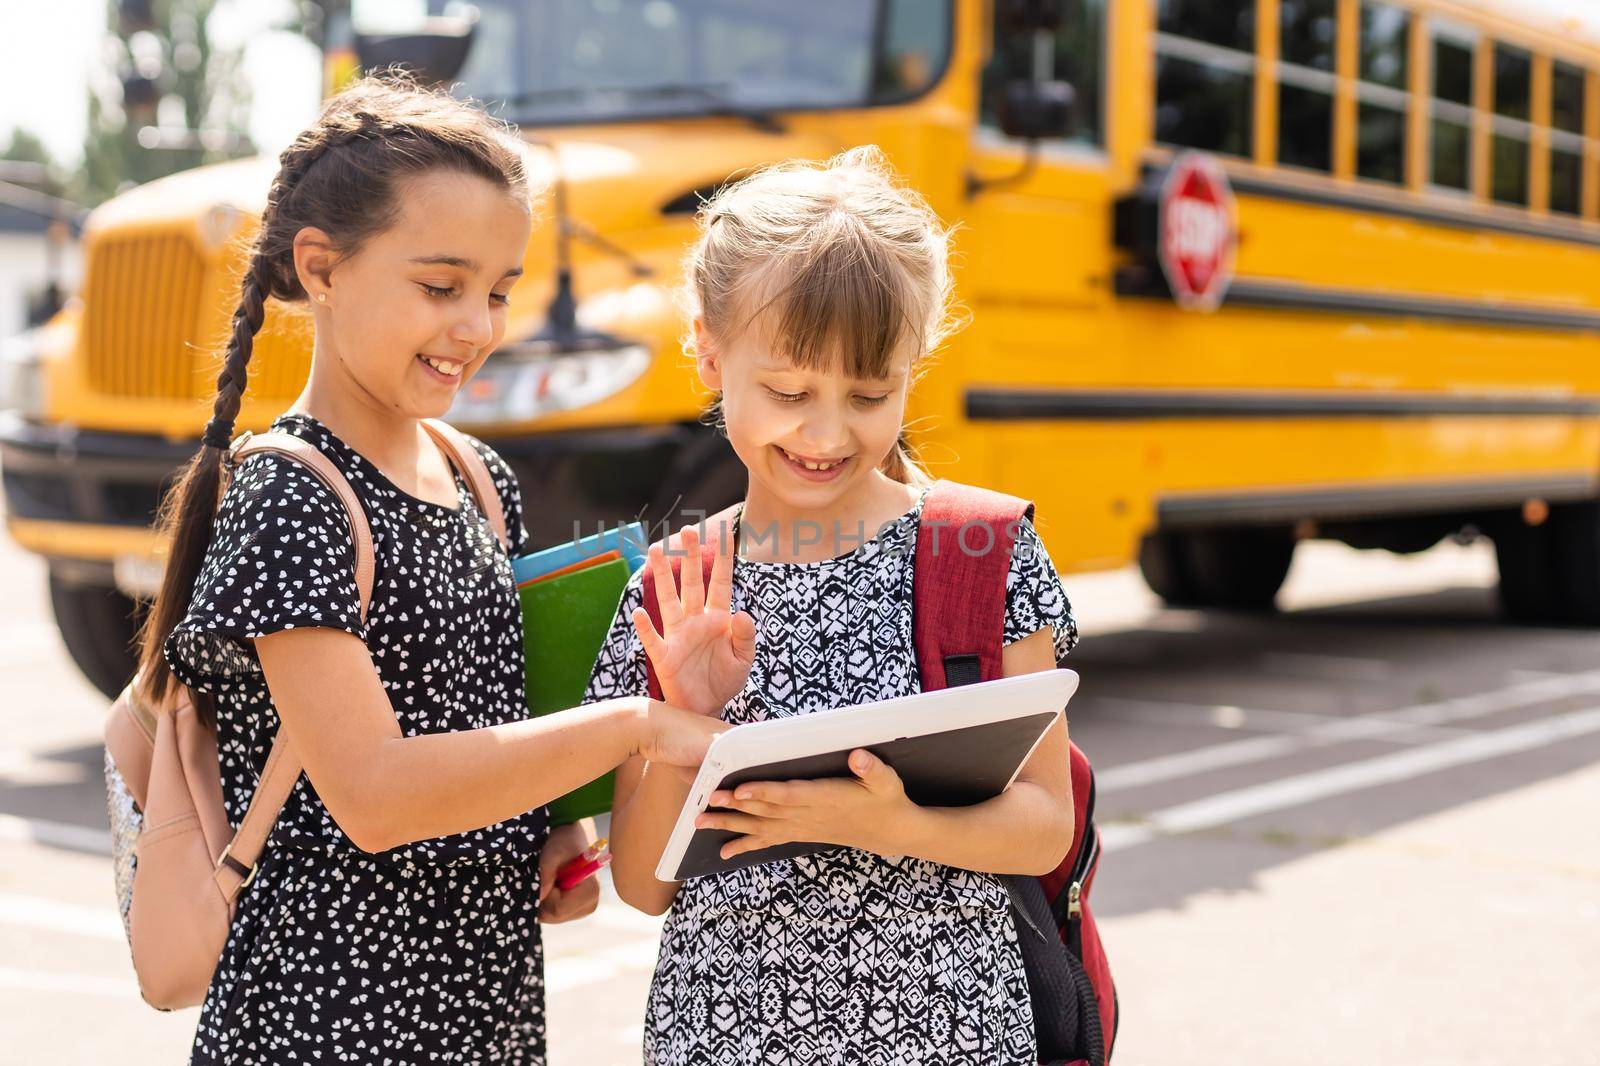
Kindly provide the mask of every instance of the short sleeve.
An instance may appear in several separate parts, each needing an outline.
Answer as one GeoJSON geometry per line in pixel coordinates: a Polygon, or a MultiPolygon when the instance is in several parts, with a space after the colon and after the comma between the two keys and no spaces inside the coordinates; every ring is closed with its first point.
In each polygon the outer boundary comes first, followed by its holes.
{"type": "Polygon", "coordinates": [[[224,496],[213,528],[213,538],[196,579],[188,610],[162,646],[165,658],[179,682],[202,691],[224,692],[234,683],[261,671],[251,639],[292,628],[325,627],[361,634],[360,603],[355,578],[355,551],[347,515],[337,496],[310,471],[282,455],[254,455],[240,466],[224,496]]]}
{"type": "Polygon", "coordinates": [[[525,526],[523,508],[519,482],[508,464],[497,451],[470,434],[463,434],[488,467],[493,484],[499,494],[506,525],[508,544],[508,553],[512,559],[528,554],[534,550],[530,536],[525,526]]]}
{"type": "Polygon", "coordinates": [[[1007,582],[1003,643],[1009,644],[1022,639],[1047,626],[1053,627],[1054,656],[1059,663],[1078,642],[1078,630],[1071,606],[1049,555],[1031,520],[1023,517],[1014,541],[1007,582]]]}
{"type": "Polygon", "coordinates": [[[588,703],[615,698],[648,695],[647,655],[632,621],[632,612],[643,604],[643,567],[631,574],[618,608],[593,668],[583,702],[588,703]]]}

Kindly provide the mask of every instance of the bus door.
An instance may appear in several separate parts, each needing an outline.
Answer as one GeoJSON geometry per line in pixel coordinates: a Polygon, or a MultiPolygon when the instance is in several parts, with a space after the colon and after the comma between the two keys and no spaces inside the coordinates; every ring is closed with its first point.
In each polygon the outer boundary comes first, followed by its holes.
{"type": "Polygon", "coordinates": [[[958,244],[958,295],[972,317],[945,357],[960,364],[938,378],[959,393],[960,431],[947,435],[960,456],[927,455],[936,472],[941,460],[958,460],[962,476],[1034,499],[1051,552],[1073,570],[1120,564],[1133,556],[1138,535],[1150,519],[1141,486],[1139,444],[1127,423],[1092,418],[1092,393],[1122,387],[1135,380],[1112,313],[1114,168],[1107,152],[1108,81],[1108,0],[1068,0],[1059,26],[1048,34],[1012,31],[996,3],[990,57],[982,71],[978,120],[973,131],[968,195],[958,244]],[[1028,144],[1002,133],[999,113],[1006,83],[1033,74],[1068,82],[1074,89],[1068,135],[1028,144]]]}

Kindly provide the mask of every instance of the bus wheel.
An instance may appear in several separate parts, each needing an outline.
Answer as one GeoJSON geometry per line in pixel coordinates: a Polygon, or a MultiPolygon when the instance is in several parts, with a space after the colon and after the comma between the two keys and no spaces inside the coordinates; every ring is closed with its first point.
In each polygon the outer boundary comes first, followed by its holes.
{"type": "Polygon", "coordinates": [[[57,627],[73,661],[86,678],[108,698],[114,699],[134,674],[136,665],[133,647],[137,623],[135,602],[114,587],[76,583],[52,573],[49,579],[50,598],[57,627]]]}
{"type": "Polygon", "coordinates": [[[1148,585],[1168,606],[1177,607],[1201,606],[1199,593],[1190,571],[1183,536],[1168,531],[1148,534],[1141,543],[1138,561],[1142,575],[1148,585]]]}
{"type": "Polygon", "coordinates": [[[1275,598],[1291,566],[1295,543],[1292,529],[1273,527],[1243,527],[1197,531],[1187,538],[1186,550],[1190,572],[1203,602],[1208,606],[1254,610],[1268,610],[1274,608],[1275,598]]]}
{"type": "MultiPolygon", "coordinates": [[[[1529,624],[1550,624],[1560,621],[1564,613],[1556,571],[1558,546],[1552,522],[1539,526],[1529,526],[1517,519],[1506,522],[1492,533],[1499,575],[1498,596],[1502,611],[1508,620],[1529,624]]],[[[1598,543],[1591,553],[1600,548],[1598,543]]]]}
{"type": "Polygon", "coordinates": [[[1274,527],[1247,527],[1154,533],[1141,544],[1140,568],[1149,586],[1170,606],[1270,610],[1291,564],[1295,541],[1291,530],[1274,527]]]}
{"type": "Polygon", "coordinates": [[[1557,600],[1558,620],[1584,626],[1600,626],[1600,501],[1586,501],[1553,507],[1547,525],[1554,550],[1547,571],[1547,582],[1557,600]]]}

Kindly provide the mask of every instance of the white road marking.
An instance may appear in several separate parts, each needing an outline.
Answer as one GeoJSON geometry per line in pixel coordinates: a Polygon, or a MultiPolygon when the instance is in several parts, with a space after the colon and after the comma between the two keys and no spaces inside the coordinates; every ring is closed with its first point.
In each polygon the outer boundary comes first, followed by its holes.
{"type": "Polygon", "coordinates": [[[1244,738],[1179,753],[1109,767],[1096,772],[1097,788],[1109,791],[1135,787],[1265,760],[1312,748],[1360,740],[1380,740],[1423,727],[1435,727],[1563,699],[1600,693],[1600,670],[1531,680],[1496,690],[1367,715],[1333,719],[1294,735],[1244,738]]]}
{"type": "MultiPolygon", "coordinates": [[[[0,892],[0,923],[40,931],[122,942],[126,937],[120,920],[112,908],[66,903],[39,897],[0,892]]],[[[652,935],[577,953],[552,955],[546,959],[546,984],[550,992],[563,992],[609,981],[627,972],[650,972],[657,962],[658,938],[652,935]]],[[[20,970],[0,970],[0,987],[15,987],[46,991],[127,994],[133,986],[128,981],[20,970]]]]}
{"type": "Polygon", "coordinates": [[[104,996],[139,1001],[137,986],[131,979],[122,979],[83,974],[28,970],[0,966],[0,987],[57,994],[74,994],[104,996]]]}
{"type": "Polygon", "coordinates": [[[621,971],[621,967],[611,961],[597,958],[575,957],[546,960],[545,985],[547,993],[557,993],[608,981],[617,976],[621,971]]]}
{"type": "MultiPolygon", "coordinates": [[[[66,903],[44,898],[10,893],[0,893],[0,923],[17,925],[32,929],[120,941],[125,939],[123,926],[116,912],[110,907],[95,907],[66,903]]],[[[112,894],[109,879],[106,886],[108,897],[112,894]]]]}
{"type": "Polygon", "coordinates": [[[1102,828],[1102,846],[1109,851],[1136,846],[1163,836],[1219,827],[1251,817],[1365,789],[1411,779],[1434,772],[1600,732],[1600,708],[1589,708],[1497,730],[1484,732],[1241,788],[1153,812],[1136,823],[1109,824],[1102,828]]]}
{"type": "Polygon", "coordinates": [[[96,771],[80,763],[65,760],[40,757],[37,753],[21,749],[0,749],[0,775],[8,784],[30,786],[76,784],[87,782],[98,776],[96,771]]]}
{"type": "Polygon", "coordinates": [[[548,992],[562,992],[612,980],[626,971],[647,972],[655,968],[659,948],[654,940],[641,940],[616,944],[594,951],[580,954],[555,956],[546,960],[546,987],[548,992]]]}
{"type": "Polygon", "coordinates": [[[620,933],[646,934],[654,938],[659,936],[666,916],[651,916],[635,910],[614,897],[614,889],[610,889],[613,897],[604,901],[592,915],[582,921],[592,923],[620,933]]]}
{"type": "MultiPolygon", "coordinates": [[[[1101,696],[1096,702],[1096,709],[1110,710],[1117,718],[1161,725],[1188,725],[1233,730],[1246,729],[1273,733],[1303,734],[1340,721],[1348,721],[1350,717],[1329,713],[1317,713],[1241,707],[1224,704],[1192,704],[1101,696]]],[[[1396,721],[1396,732],[1427,739],[1444,739],[1464,732],[1450,727],[1422,727],[1396,721]]],[[[1382,712],[1360,715],[1366,721],[1381,722],[1388,720],[1382,712]]]]}
{"type": "Polygon", "coordinates": [[[0,814],[0,841],[10,841],[41,844],[91,854],[106,856],[111,854],[110,837],[108,831],[68,823],[0,814]]]}

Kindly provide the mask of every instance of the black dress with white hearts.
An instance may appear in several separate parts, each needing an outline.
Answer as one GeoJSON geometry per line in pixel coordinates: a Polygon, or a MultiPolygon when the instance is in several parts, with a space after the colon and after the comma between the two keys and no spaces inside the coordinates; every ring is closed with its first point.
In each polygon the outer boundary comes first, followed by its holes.
{"type": "MultiPolygon", "coordinates": [[[[373,856],[348,841],[303,775],[273,830],[256,877],[244,895],[202,1010],[191,1063],[438,1062],[541,1064],[544,1060],[543,969],[538,913],[538,854],[549,829],[543,808],[480,830],[415,843],[373,856]]],[[[363,637],[405,736],[493,726],[525,717],[521,618],[508,558],[458,475],[456,509],[409,496],[311,415],[282,415],[273,426],[317,445],[350,481],[372,526],[376,572],[368,620],[360,622],[350,530],[338,498],[305,468],[278,454],[257,454],[241,464],[225,494],[188,613],[163,647],[178,680],[216,695],[224,800],[234,825],[243,815],[280,724],[250,638],[297,627],[330,627],[363,637]]],[[[474,438],[501,495],[514,555],[527,550],[518,485],[501,457],[474,438]]]]}
{"type": "MultiPolygon", "coordinates": [[[[764,1066],[768,1064],[1030,1066],[1037,1062],[1029,992],[1006,890],[995,876],[917,859],[834,847],[808,856],[759,864],[682,883],[666,919],[645,1018],[644,1061],[652,1066],[764,1066]]],[[[920,692],[913,640],[913,564],[925,492],[916,504],[851,553],[814,563],[774,563],[735,559],[731,608],[750,612],[757,624],[756,658],[744,689],[724,708],[722,719],[738,725],[920,692]]],[[[1077,625],[1055,569],[1031,520],[1021,521],[1007,577],[1003,643],[1010,644],[1049,626],[1057,661],[1077,643],[1077,625]]],[[[642,569],[629,582],[589,682],[586,701],[647,693],[646,656],[630,616],[642,602],[642,569]]]]}

